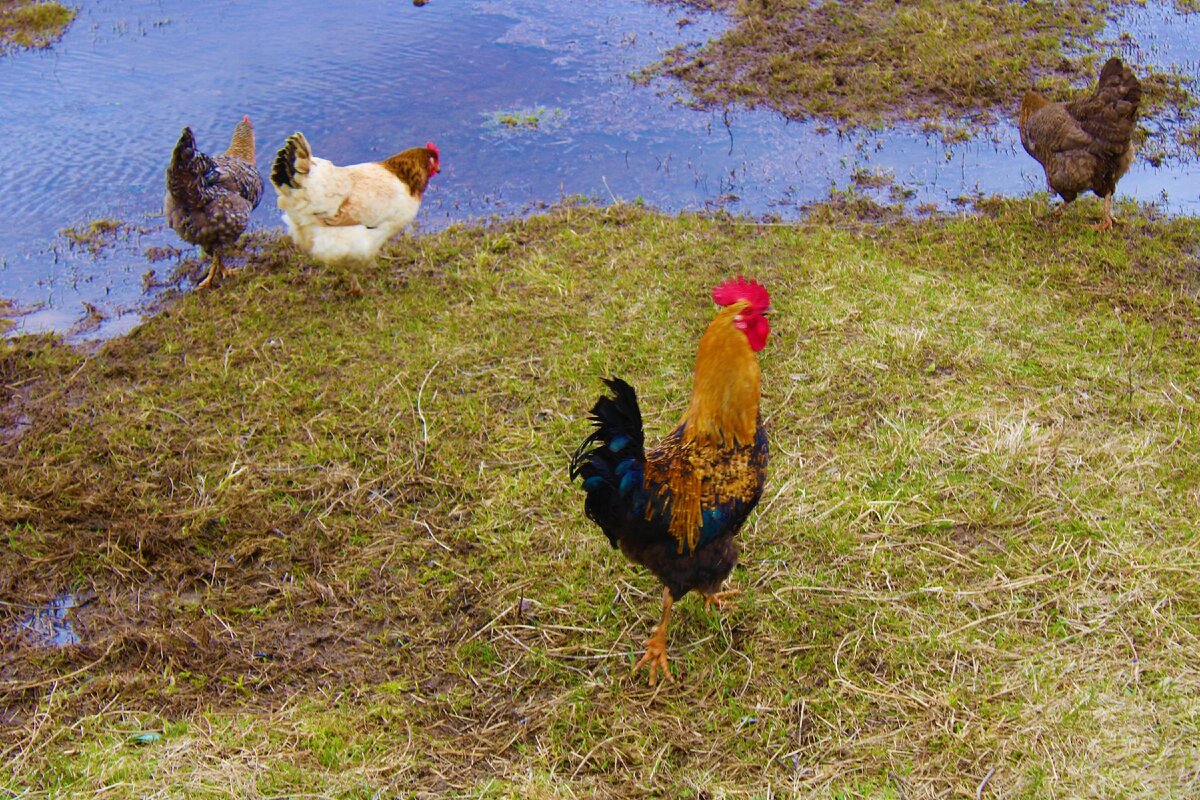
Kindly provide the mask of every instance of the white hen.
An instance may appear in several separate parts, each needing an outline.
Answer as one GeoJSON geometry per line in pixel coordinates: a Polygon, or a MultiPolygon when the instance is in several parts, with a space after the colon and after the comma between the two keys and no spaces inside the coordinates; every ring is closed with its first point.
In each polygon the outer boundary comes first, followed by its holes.
{"type": "Polygon", "coordinates": [[[271,176],[278,193],[278,204],[291,237],[300,249],[323,263],[334,265],[370,263],[385,243],[415,219],[428,182],[440,169],[440,152],[431,141],[424,147],[406,150],[383,161],[358,164],[343,167],[313,155],[309,142],[298,132],[289,137],[276,156],[271,176]]]}

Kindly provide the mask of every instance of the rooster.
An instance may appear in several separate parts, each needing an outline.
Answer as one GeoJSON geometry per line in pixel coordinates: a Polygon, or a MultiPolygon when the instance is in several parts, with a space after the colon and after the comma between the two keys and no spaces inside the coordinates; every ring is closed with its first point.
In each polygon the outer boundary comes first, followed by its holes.
{"type": "Polygon", "coordinates": [[[1018,122],[1021,141],[1025,150],[1043,166],[1049,189],[1064,199],[1052,214],[1056,217],[1081,193],[1090,190],[1104,198],[1103,221],[1092,227],[1101,232],[1112,227],[1112,198],[1117,182],[1130,167],[1134,153],[1132,138],[1142,91],[1139,80],[1119,58],[1108,59],[1101,72],[1096,90],[1069,103],[1051,102],[1035,92],[1027,92],[1020,107],[1018,122]]]}
{"type": "Polygon", "coordinates": [[[417,214],[429,180],[440,171],[440,153],[431,141],[424,147],[406,150],[380,162],[363,163],[343,167],[313,155],[310,145],[302,133],[298,132],[289,137],[276,156],[271,176],[278,193],[278,203],[291,238],[301,250],[324,263],[332,265],[370,264],[383,245],[413,221],[417,214]]]}
{"type": "Polygon", "coordinates": [[[213,258],[208,273],[197,288],[205,288],[225,274],[220,252],[235,243],[247,227],[250,215],[260,202],[263,191],[263,180],[255,165],[255,141],[253,125],[247,115],[236,126],[229,146],[222,155],[210,156],[198,151],[192,130],[185,126],[174,149],[166,174],[167,194],[164,201],[164,212],[170,226],[184,241],[199,246],[213,258]]]}
{"type": "Polygon", "coordinates": [[[738,276],[714,287],[711,297],[721,307],[699,342],[690,406],[677,426],[649,452],[645,449],[641,414],[634,389],[619,378],[605,380],[613,395],[601,397],[590,411],[595,429],[574,453],[570,466],[570,479],[582,478],[586,514],[628,558],[648,568],[664,585],[662,616],[634,670],[649,664],[649,682],[653,687],[658,669],[669,680],[666,639],[673,604],[694,588],[704,596],[706,605],[724,606],[737,591],[720,591],[740,552],[734,537],[762,495],[768,454],[767,437],[760,417],[760,371],[756,353],[764,347],[769,333],[770,296],[763,286],[738,276]]]}

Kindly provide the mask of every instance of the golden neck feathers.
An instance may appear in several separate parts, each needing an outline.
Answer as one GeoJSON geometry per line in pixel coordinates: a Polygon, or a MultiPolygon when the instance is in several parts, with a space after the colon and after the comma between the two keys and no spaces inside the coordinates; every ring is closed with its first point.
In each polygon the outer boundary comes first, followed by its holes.
{"type": "Polygon", "coordinates": [[[729,445],[747,446],[754,442],[759,412],[761,375],[757,357],[751,349],[745,333],[734,326],[735,317],[750,307],[747,302],[741,301],[721,310],[711,322],[700,341],[696,361],[691,402],[681,422],[684,427],[682,441],[716,446],[729,445]]]}
{"type": "Polygon", "coordinates": [[[244,120],[236,126],[229,146],[224,155],[235,157],[253,164],[256,158],[255,138],[253,128],[250,123],[244,120]]]}

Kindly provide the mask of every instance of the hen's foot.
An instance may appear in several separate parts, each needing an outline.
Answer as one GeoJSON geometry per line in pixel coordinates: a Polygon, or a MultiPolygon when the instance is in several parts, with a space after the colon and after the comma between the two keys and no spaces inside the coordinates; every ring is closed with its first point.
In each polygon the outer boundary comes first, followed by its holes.
{"type": "Polygon", "coordinates": [[[1094,230],[1100,232],[1112,229],[1114,222],[1112,215],[1112,194],[1107,194],[1103,200],[1103,217],[1102,222],[1091,226],[1094,230]]]}
{"type": "Polygon", "coordinates": [[[735,589],[704,595],[705,605],[706,610],[711,609],[714,605],[718,609],[725,609],[734,604],[730,598],[741,595],[741,590],[735,589]]]}
{"type": "Polygon", "coordinates": [[[356,275],[351,275],[350,280],[350,286],[347,293],[352,297],[358,298],[364,296],[365,293],[356,275]]]}
{"type": "Polygon", "coordinates": [[[668,662],[666,646],[666,631],[665,626],[659,626],[654,633],[645,643],[646,652],[633,668],[635,672],[644,666],[649,665],[649,685],[653,687],[656,682],[656,672],[661,669],[664,678],[668,680],[672,679],[668,666],[668,662]]]}
{"type": "Polygon", "coordinates": [[[1041,218],[1041,223],[1045,225],[1049,225],[1057,223],[1063,215],[1069,204],[1065,202],[1062,202],[1057,205],[1047,214],[1041,218]]]}
{"type": "Polygon", "coordinates": [[[223,267],[219,261],[215,257],[206,276],[197,286],[196,289],[203,289],[213,285],[216,280],[218,283],[224,273],[223,267]]]}

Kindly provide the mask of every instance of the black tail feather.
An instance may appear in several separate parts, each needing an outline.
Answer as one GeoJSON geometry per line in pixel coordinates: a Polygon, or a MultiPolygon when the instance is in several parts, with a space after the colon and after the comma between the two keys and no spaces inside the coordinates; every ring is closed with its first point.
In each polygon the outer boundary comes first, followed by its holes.
{"type": "Polygon", "coordinates": [[[570,475],[572,480],[582,476],[585,482],[590,477],[589,468],[594,469],[592,456],[598,456],[603,460],[617,462],[632,458],[641,462],[645,459],[643,425],[635,390],[620,378],[605,379],[606,385],[612,390],[613,396],[601,396],[592,408],[590,418],[596,428],[577,449],[571,460],[570,475]]]}
{"type": "Polygon", "coordinates": [[[304,135],[298,132],[287,138],[284,146],[277,152],[271,175],[272,183],[278,187],[288,186],[295,188],[299,185],[295,182],[297,173],[296,163],[298,159],[311,159],[311,152],[304,135]]]}
{"type": "Polygon", "coordinates": [[[635,392],[631,386],[619,378],[604,380],[614,395],[600,397],[592,408],[591,419],[595,428],[574,453],[570,465],[570,479],[580,478],[586,495],[585,514],[598,524],[615,548],[618,543],[617,537],[623,521],[631,516],[640,517],[646,501],[643,483],[645,463],[644,436],[640,411],[635,392]]]}

